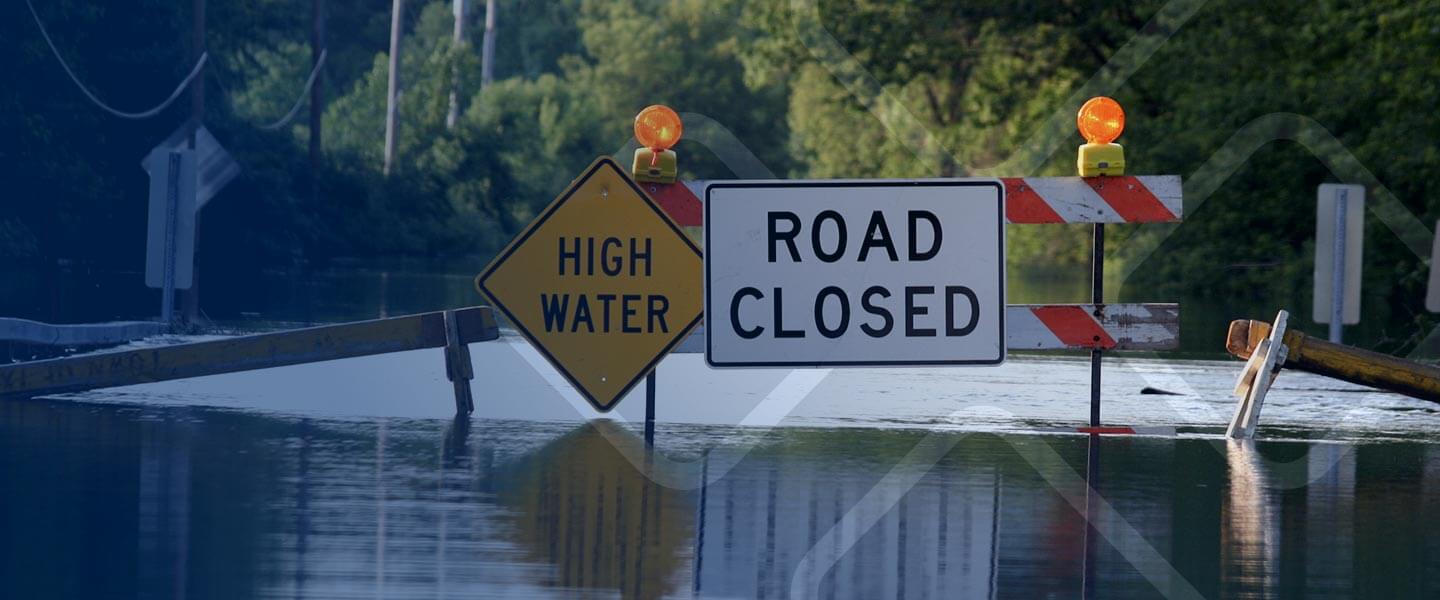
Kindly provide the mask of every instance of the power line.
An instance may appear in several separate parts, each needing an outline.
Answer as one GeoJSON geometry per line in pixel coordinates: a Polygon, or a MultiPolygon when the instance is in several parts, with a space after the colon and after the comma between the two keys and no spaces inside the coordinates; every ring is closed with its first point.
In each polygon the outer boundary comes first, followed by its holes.
{"type": "Polygon", "coordinates": [[[30,0],[26,0],[26,4],[43,38],[62,67],[71,80],[88,99],[98,107],[115,116],[128,119],[144,119],[154,116],[172,104],[200,73],[208,58],[208,52],[201,55],[197,60],[195,65],[187,76],[176,88],[172,94],[159,105],[148,110],[137,112],[127,112],[116,109],[103,102],[82,83],[64,60],[43,24],[30,0]]]}
{"type": "Polygon", "coordinates": [[[290,122],[298,113],[316,80],[318,75],[328,56],[328,49],[322,49],[318,58],[301,92],[288,113],[279,120],[273,123],[259,126],[262,130],[273,130],[281,128],[290,122]]]}

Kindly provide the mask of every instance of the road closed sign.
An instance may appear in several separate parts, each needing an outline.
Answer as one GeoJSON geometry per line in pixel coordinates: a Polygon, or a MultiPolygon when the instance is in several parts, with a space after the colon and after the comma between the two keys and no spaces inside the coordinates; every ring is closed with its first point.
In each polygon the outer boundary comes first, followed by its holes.
{"type": "Polygon", "coordinates": [[[706,359],[714,367],[819,366],[995,365],[1005,358],[1004,190],[999,180],[935,180],[740,181],[711,183],[705,191],[705,271],[706,359]]]}

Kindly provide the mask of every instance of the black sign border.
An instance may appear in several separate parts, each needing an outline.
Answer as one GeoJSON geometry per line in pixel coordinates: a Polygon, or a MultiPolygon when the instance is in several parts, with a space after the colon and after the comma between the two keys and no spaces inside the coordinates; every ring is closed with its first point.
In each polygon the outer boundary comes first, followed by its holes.
{"type": "MultiPolygon", "coordinates": [[[[998,249],[1001,262],[999,272],[999,288],[1001,292],[998,315],[1001,335],[999,358],[993,359],[956,360],[836,361],[810,362],[765,362],[757,361],[735,362],[715,362],[713,358],[712,337],[709,332],[717,322],[707,319],[705,363],[712,368],[789,367],[793,368],[919,366],[993,366],[1003,364],[1008,353],[1008,344],[1005,317],[1007,306],[1005,234],[1006,214],[1004,185],[999,180],[965,180],[919,179],[914,180],[859,180],[807,181],[761,180],[741,182],[717,182],[709,184],[705,190],[704,239],[706,249],[711,248],[711,227],[712,191],[716,189],[777,188],[925,187],[994,187],[997,191],[998,215],[998,249]]],[[[709,315],[711,304],[711,262],[707,257],[704,262],[705,274],[705,312],[709,315]]]]}
{"type": "Polygon", "coordinates": [[[688,337],[703,319],[704,311],[678,332],[665,347],[640,370],[638,374],[619,391],[610,405],[602,405],[578,379],[514,316],[485,284],[486,280],[554,214],[567,201],[596,173],[607,165],[621,174],[622,178],[637,194],[680,238],[703,261],[703,253],[675,222],[633,179],[623,168],[610,157],[604,155],[598,159],[558,197],[475,278],[476,288],[499,308],[528,341],[545,357],[599,413],[609,413],[643,379],[681,342],[688,337]]]}

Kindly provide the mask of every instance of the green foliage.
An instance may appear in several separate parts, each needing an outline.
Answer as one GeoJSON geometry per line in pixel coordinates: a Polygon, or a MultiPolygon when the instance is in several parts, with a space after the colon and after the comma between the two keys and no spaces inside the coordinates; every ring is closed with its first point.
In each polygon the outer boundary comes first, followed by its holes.
{"type": "MultiPolygon", "coordinates": [[[[502,245],[597,155],[626,152],[633,114],[650,103],[665,103],[698,118],[679,147],[682,177],[731,177],[711,122],[725,128],[776,175],[804,177],[895,177],[1071,174],[1077,137],[1068,122],[1077,98],[1101,88],[1127,107],[1129,127],[1123,138],[1131,173],[1179,173],[1191,190],[1215,184],[1202,205],[1194,195],[1182,226],[1111,227],[1112,270],[1131,274],[1111,288],[1127,299],[1201,298],[1224,304],[1308,312],[1315,184],[1337,180],[1324,166],[1346,157],[1286,140],[1263,144],[1211,183],[1193,179],[1238,130],[1266,115],[1293,112],[1321,125],[1429,228],[1440,215],[1440,112],[1440,1],[1208,2],[1185,23],[1152,22],[1164,4],[1158,0],[1079,2],[973,0],[845,1],[739,0],[499,0],[494,82],[482,90],[479,77],[485,2],[474,0],[464,43],[454,44],[451,2],[410,0],[404,13],[397,161],[390,176],[382,174],[390,1],[327,0],[329,58],[324,70],[323,161],[311,169],[307,109],[279,131],[261,130],[291,108],[311,67],[309,4],[275,0],[210,4],[206,124],[244,166],[243,175],[207,208],[206,258],[241,269],[340,256],[485,256],[502,245]],[[1107,87],[1130,63],[1110,64],[1147,36],[1163,41],[1117,88],[1107,87]],[[461,113],[453,128],[446,124],[453,91],[461,113]]],[[[12,86],[0,88],[0,175],[12,184],[0,209],[0,256],[92,262],[134,269],[142,256],[146,179],[135,163],[190,114],[184,98],[155,120],[122,122],[97,111],[73,88],[36,32],[23,5],[15,4],[0,18],[0,48],[10,58],[12,86]]],[[[54,0],[37,6],[78,76],[111,103],[130,109],[155,103],[190,69],[188,3],[54,0]]],[[[1405,346],[1430,319],[1418,306],[1429,267],[1373,217],[1367,220],[1366,312],[1372,337],[1405,346]]],[[[1011,227],[1010,263],[1076,272],[1088,262],[1087,227],[1011,227]]]]}

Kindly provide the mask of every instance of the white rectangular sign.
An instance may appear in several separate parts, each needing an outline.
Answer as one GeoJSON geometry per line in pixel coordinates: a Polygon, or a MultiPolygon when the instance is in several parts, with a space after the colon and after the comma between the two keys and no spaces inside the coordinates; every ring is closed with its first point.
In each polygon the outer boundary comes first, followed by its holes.
{"type": "Polygon", "coordinates": [[[1359,324],[1360,318],[1365,202],[1365,186],[1350,184],[1320,184],[1317,193],[1317,223],[1314,270],[1313,322],[1327,324],[1332,321],[1337,243],[1337,207],[1340,194],[1345,194],[1344,256],[1341,273],[1342,283],[1342,324],[1347,325],[1359,324]]]}
{"type": "MultiPolygon", "coordinates": [[[[1440,235],[1436,235],[1432,247],[1432,259],[1425,303],[1426,309],[1431,312],[1440,312],[1440,235]]],[[[1436,232],[1440,232],[1440,222],[1437,222],[1436,232]]]]}
{"type": "Polygon", "coordinates": [[[761,180],[710,183],[705,192],[706,360],[715,367],[799,366],[996,365],[1005,359],[1004,187],[999,181],[986,179],[935,179],[931,180],[761,180]]]}

